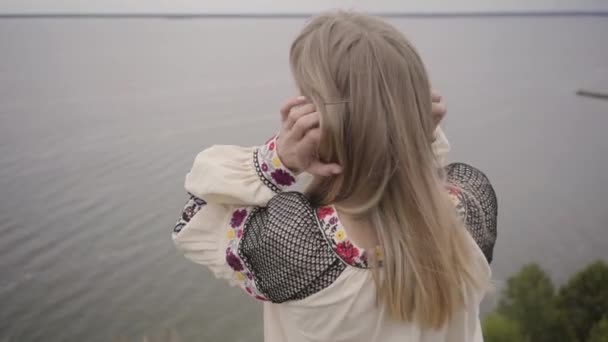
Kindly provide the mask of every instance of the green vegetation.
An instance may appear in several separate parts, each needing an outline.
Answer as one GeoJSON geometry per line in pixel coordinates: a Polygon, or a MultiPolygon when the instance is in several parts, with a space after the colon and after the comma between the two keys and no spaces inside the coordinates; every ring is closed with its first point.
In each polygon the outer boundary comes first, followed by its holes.
{"type": "Polygon", "coordinates": [[[556,292],[549,276],[536,264],[525,265],[521,271],[509,279],[496,311],[487,315],[482,322],[485,342],[608,342],[608,265],[599,260],[576,274],[556,292]]]}
{"type": "Polygon", "coordinates": [[[587,340],[589,342],[608,342],[608,318],[605,317],[599,322],[595,324],[591,331],[587,340]]]}
{"type": "Polygon", "coordinates": [[[508,318],[497,312],[493,312],[485,316],[483,320],[484,339],[487,341],[496,342],[511,342],[515,341],[530,342],[522,333],[518,323],[508,318]]]}

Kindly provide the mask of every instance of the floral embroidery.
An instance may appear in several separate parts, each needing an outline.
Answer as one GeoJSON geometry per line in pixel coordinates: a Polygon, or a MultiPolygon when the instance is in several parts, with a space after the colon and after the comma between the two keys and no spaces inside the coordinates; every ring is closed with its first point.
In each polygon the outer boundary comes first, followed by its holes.
{"type": "MultiPolygon", "coordinates": [[[[373,258],[378,266],[382,266],[384,255],[382,247],[378,246],[374,249],[367,251],[355,245],[348,237],[343,227],[333,206],[325,206],[317,209],[316,213],[323,230],[331,245],[335,253],[346,263],[352,266],[362,268],[366,268],[370,267],[368,253],[373,253],[373,258]]],[[[458,213],[462,218],[466,217],[466,209],[461,190],[457,187],[449,184],[446,189],[458,213]]]]}
{"type": "Polygon", "coordinates": [[[186,226],[195,215],[206,203],[205,201],[191,194],[190,193],[190,198],[187,202],[182,212],[181,216],[174,227],[173,232],[177,234],[186,226]]]}
{"type": "Polygon", "coordinates": [[[384,252],[382,248],[379,246],[377,246],[374,250],[374,254],[376,262],[379,267],[382,267],[383,263],[384,256],[384,252]]]}
{"type": "Polygon", "coordinates": [[[448,185],[447,187],[446,185],[449,194],[451,195],[455,195],[456,196],[460,194],[460,191],[457,187],[452,185],[448,185]]]}
{"type": "Polygon", "coordinates": [[[337,244],[335,250],[338,255],[345,261],[349,264],[354,264],[356,259],[359,255],[359,249],[353,245],[350,241],[344,241],[337,244]]]}
{"type": "Polygon", "coordinates": [[[282,169],[278,169],[271,173],[271,175],[272,179],[279,185],[284,186],[289,186],[295,183],[295,178],[288,172],[282,169]]]}
{"type": "Polygon", "coordinates": [[[364,268],[369,268],[368,263],[367,252],[363,249],[357,246],[349,240],[347,235],[339,220],[335,209],[331,206],[317,208],[317,216],[325,234],[337,256],[347,264],[355,267],[364,268]]]}
{"type": "MultiPolygon", "coordinates": [[[[324,220],[328,215],[332,215],[334,214],[334,210],[333,208],[328,206],[329,207],[322,207],[317,209],[317,214],[320,220],[324,220]]],[[[328,224],[335,225],[338,221],[336,216],[332,216],[328,224]]]]}
{"type": "MultiPolygon", "coordinates": [[[[343,229],[339,229],[336,233],[335,236],[337,241],[343,241],[345,238],[345,231],[343,229]]],[[[330,223],[331,225],[331,220],[330,223]]],[[[333,221],[333,218],[332,219],[333,221]]]]}
{"type": "Polygon", "coordinates": [[[261,146],[254,151],[253,162],[258,175],[264,184],[269,187],[272,191],[277,192],[283,191],[287,187],[294,185],[296,182],[296,176],[288,168],[283,165],[277,153],[276,144],[276,135],[264,145],[261,146]]]}
{"type": "Polygon", "coordinates": [[[227,263],[233,270],[238,272],[243,270],[243,265],[241,261],[232,251],[233,250],[228,250],[226,253],[226,259],[227,263]]]}
{"type": "Polygon", "coordinates": [[[281,165],[280,159],[276,156],[272,158],[272,164],[275,168],[279,168],[281,165]]]}
{"type": "Polygon", "coordinates": [[[465,202],[461,190],[457,187],[453,185],[448,185],[447,188],[450,199],[454,205],[458,215],[463,219],[466,217],[466,211],[465,202]]]}
{"type": "Polygon", "coordinates": [[[240,226],[247,215],[247,211],[245,209],[235,210],[231,218],[230,225],[232,228],[236,228],[240,226]]]}
{"type": "Polygon", "coordinates": [[[245,264],[238,253],[238,249],[240,241],[243,235],[244,226],[250,213],[249,209],[241,208],[233,211],[229,225],[227,228],[226,237],[228,241],[228,246],[225,253],[225,259],[227,264],[234,272],[233,279],[251,296],[260,300],[267,300],[262,293],[258,290],[253,276],[250,271],[246,268],[245,264]]]}

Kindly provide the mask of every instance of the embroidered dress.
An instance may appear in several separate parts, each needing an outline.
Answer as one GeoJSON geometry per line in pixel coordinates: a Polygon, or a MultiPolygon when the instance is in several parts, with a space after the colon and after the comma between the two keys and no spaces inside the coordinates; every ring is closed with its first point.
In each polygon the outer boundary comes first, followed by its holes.
{"type": "MultiPolygon", "coordinates": [[[[482,341],[478,314],[483,292],[466,290],[466,310],[455,313],[452,319],[439,330],[425,331],[414,323],[388,321],[381,304],[376,303],[375,288],[370,269],[370,256],[381,262],[382,250],[364,250],[350,240],[334,206],[314,208],[303,194],[294,191],[299,178],[283,165],[276,152],[276,138],[259,147],[214,146],[200,153],[186,178],[185,187],[190,197],[173,231],[173,241],[189,260],[206,266],[219,278],[239,287],[249,296],[264,303],[264,326],[265,342],[343,341],[386,341],[461,342],[482,341]]],[[[489,264],[496,236],[496,196],[484,173],[464,164],[449,164],[445,169],[448,176],[447,192],[471,234],[471,246],[477,253],[476,265],[490,278],[489,264]]],[[[433,148],[440,161],[450,148],[442,132],[438,131],[433,148]]]]}

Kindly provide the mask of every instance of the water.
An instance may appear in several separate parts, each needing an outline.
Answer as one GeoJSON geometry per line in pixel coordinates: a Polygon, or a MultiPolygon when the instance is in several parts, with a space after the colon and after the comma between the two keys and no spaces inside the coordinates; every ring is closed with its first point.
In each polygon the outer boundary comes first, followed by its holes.
{"type": "MultiPolygon", "coordinates": [[[[172,226],[184,202],[183,179],[197,151],[216,143],[252,145],[261,142],[278,128],[278,106],[293,93],[287,60],[288,46],[304,21],[300,19],[110,20],[0,19],[0,208],[0,341],[141,341],[144,335],[158,335],[173,328],[183,341],[261,341],[261,307],[178,255],[169,239],[172,226]]],[[[424,56],[436,88],[442,91],[450,107],[445,129],[454,147],[451,159],[474,163],[490,176],[500,197],[499,237],[492,270],[499,283],[526,262],[540,262],[558,283],[597,257],[608,260],[608,139],[604,138],[608,120],[608,102],[574,96],[578,87],[608,86],[607,18],[578,18],[395,19],[391,20],[409,35],[424,56]]]]}

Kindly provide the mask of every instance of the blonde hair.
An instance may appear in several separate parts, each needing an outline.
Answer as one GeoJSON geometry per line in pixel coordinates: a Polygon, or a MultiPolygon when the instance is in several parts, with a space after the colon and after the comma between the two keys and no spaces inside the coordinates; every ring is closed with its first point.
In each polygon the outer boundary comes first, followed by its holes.
{"type": "Polygon", "coordinates": [[[426,327],[440,328],[455,311],[465,307],[465,288],[485,286],[486,281],[475,267],[471,239],[447,196],[431,146],[435,125],[432,119],[430,84],[422,61],[414,48],[399,31],[379,18],[350,12],[337,12],[316,16],[293,42],[290,54],[292,73],[301,93],[312,100],[321,114],[322,136],[319,151],[320,160],[341,164],[343,174],[315,180],[307,193],[316,205],[336,204],[343,212],[371,219],[384,253],[382,267],[374,268],[378,299],[392,319],[404,321],[415,321],[426,327]]]}

